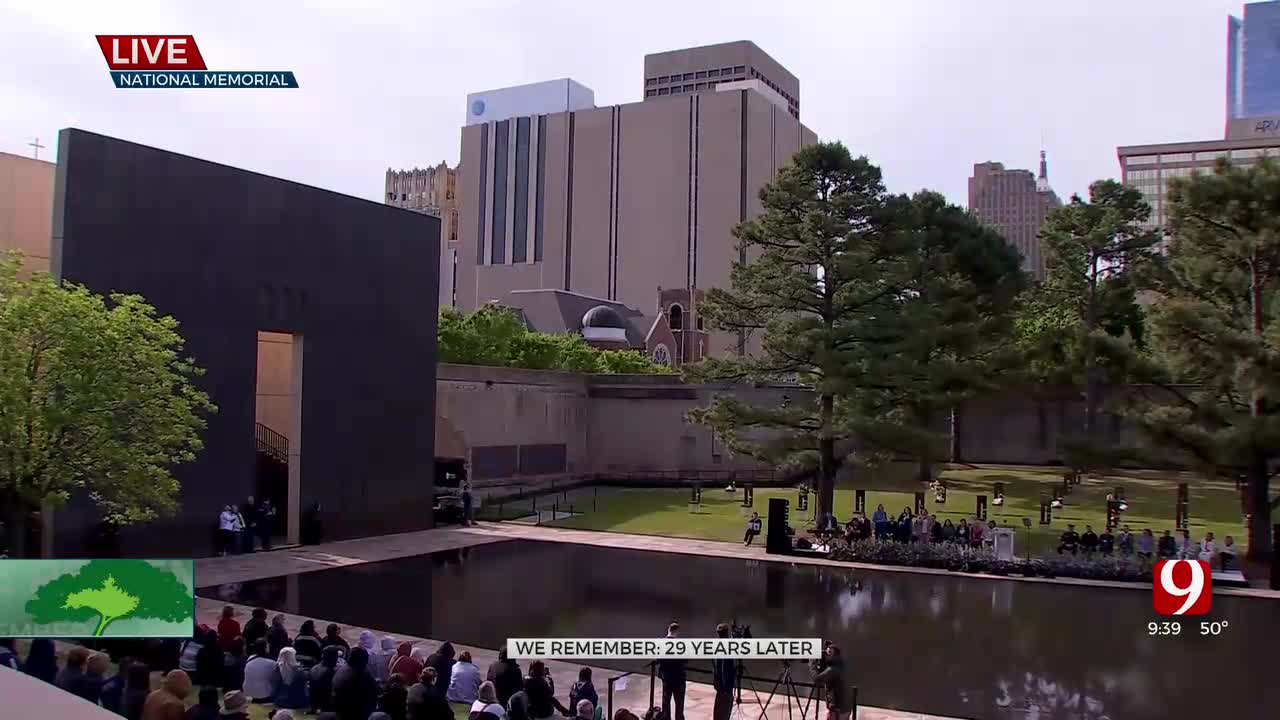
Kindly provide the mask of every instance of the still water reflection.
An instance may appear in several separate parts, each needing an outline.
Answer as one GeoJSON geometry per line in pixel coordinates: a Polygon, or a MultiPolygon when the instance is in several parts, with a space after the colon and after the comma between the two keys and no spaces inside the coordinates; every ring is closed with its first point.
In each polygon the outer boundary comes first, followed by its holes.
{"type": "MultiPolygon", "coordinates": [[[[1155,620],[1149,592],[904,573],[873,572],[526,541],[511,541],[396,560],[199,590],[200,595],[355,625],[394,629],[409,634],[497,649],[510,636],[620,637],[661,635],[669,621],[679,619],[687,636],[711,636],[718,621],[750,623],[756,636],[822,636],[843,646],[863,704],[960,717],[1050,719],[1275,718],[1265,692],[1280,644],[1279,603],[1265,599],[1216,596],[1209,617],[1183,619],[1181,636],[1150,637],[1146,624],[1155,620]],[[1200,637],[1200,619],[1230,622],[1221,636],[1200,637]]],[[[761,664],[752,671],[774,675],[776,668],[761,664]]]]}

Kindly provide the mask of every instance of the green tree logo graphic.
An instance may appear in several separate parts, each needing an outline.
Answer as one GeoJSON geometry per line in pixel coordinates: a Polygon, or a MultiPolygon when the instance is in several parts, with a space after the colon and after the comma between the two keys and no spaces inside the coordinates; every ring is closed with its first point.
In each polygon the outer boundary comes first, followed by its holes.
{"type": "Polygon", "coordinates": [[[172,572],[160,569],[143,560],[113,560],[91,560],[75,574],[64,574],[40,587],[24,607],[35,623],[80,622],[100,618],[93,636],[102,636],[110,623],[126,618],[140,618],[176,622],[193,616],[193,602],[191,592],[172,572]]]}

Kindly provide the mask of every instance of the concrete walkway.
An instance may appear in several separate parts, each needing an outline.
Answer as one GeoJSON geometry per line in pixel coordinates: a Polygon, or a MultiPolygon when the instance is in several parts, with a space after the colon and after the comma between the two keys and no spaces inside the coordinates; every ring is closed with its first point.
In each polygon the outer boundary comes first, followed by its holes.
{"type": "MultiPolygon", "coordinates": [[[[196,563],[196,586],[204,587],[361,564],[507,540],[522,539],[597,545],[611,547],[762,560],[771,559],[761,547],[748,548],[721,542],[572,530],[504,523],[465,528],[455,527],[328,543],[246,555],[199,559],[196,563]]],[[[626,708],[641,716],[649,701],[649,677],[633,675],[622,685],[616,685],[613,709],[626,708]]],[[[710,720],[715,695],[711,686],[690,681],[686,694],[686,716],[691,720],[710,720]]],[[[740,714],[734,717],[752,720],[786,717],[786,701],[779,695],[763,710],[751,693],[744,691],[740,714]]],[[[435,650],[442,640],[403,635],[392,628],[343,626],[343,636],[354,644],[361,630],[369,629],[379,637],[388,635],[435,650]]],[[[937,716],[860,706],[857,720],[954,720],[937,716]]],[[[558,696],[563,702],[576,679],[580,664],[548,661],[558,696]]],[[[197,597],[195,621],[215,627],[225,602],[197,597]]],[[[496,659],[496,650],[455,644],[458,651],[468,650],[482,671],[496,659]]],[[[603,703],[606,699],[609,678],[621,674],[615,670],[593,667],[593,680],[603,703]]],[[[311,619],[322,629],[330,619],[282,614],[291,635],[296,634],[303,621],[311,619]]],[[[251,607],[233,604],[242,623],[250,615],[251,607]]],[[[812,706],[805,718],[825,718],[825,711],[812,706]]],[[[798,707],[806,699],[795,699],[794,717],[801,718],[798,707]]]]}

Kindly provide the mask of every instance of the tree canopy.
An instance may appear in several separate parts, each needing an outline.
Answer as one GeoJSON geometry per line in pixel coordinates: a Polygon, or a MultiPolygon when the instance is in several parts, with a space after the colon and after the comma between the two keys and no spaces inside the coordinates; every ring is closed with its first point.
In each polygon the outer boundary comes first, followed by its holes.
{"type": "Polygon", "coordinates": [[[37,588],[33,598],[26,603],[25,610],[37,623],[82,622],[99,617],[93,636],[103,636],[108,626],[118,620],[129,618],[146,618],[177,622],[193,616],[193,599],[190,591],[173,573],[156,567],[144,560],[92,560],[73,574],[64,574],[37,588]]]}
{"type": "Polygon", "coordinates": [[[171,473],[174,465],[192,461],[202,446],[203,414],[216,410],[194,381],[202,372],[184,353],[176,319],[160,315],[138,295],[114,294],[107,299],[73,283],[60,284],[44,272],[27,279],[19,278],[20,258],[13,254],[0,263],[0,506],[5,507],[11,553],[23,555],[26,514],[47,502],[57,507],[78,491],[86,492],[110,521],[125,525],[172,512],[180,485],[171,473]]]}
{"type": "Polygon", "coordinates": [[[1271,512],[1280,501],[1270,499],[1270,485],[1280,468],[1280,296],[1280,166],[1269,160],[1247,168],[1221,163],[1212,174],[1198,174],[1174,181],[1169,195],[1172,238],[1168,257],[1156,265],[1149,286],[1157,298],[1150,311],[1150,332],[1153,351],[1148,355],[1119,353],[1117,360],[1151,384],[1130,395],[1123,409],[1165,453],[1210,476],[1231,478],[1243,483],[1246,508],[1251,517],[1249,551],[1254,557],[1263,557],[1270,547],[1271,512]]]}
{"type": "Polygon", "coordinates": [[[624,350],[602,350],[591,346],[577,333],[543,333],[530,330],[516,313],[497,305],[486,305],[467,315],[452,308],[441,309],[438,333],[438,349],[440,362],[532,369],[560,370],[589,373],[632,373],[641,374],[671,372],[666,366],[654,362],[642,353],[624,350]]]}
{"type": "Polygon", "coordinates": [[[692,380],[764,382],[791,373],[813,388],[813,402],[773,406],[754,405],[726,394],[690,416],[714,428],[732,449],[775,462],[817,468],[817,511],[832,511],[835,472],[844,457],[856,447],[865,457],[877,452],[904,451],[927,456],[937,436],[927,429],[924,416],[974,389],[994,358],[987,341],[1000,332],[998,320],[1023,284],[1016,252],[969,215],[929,192],[911,198],[887,194],[878,168],[864,157],[854,158],[841,143],[821,143],[803,148],[761,193],[762,215],[735,228],[744,260],[733,265],[730,288],[711,289],[700,309],[711,328],[750,337],[762,334],[760,352],[740,357],[710,358],[685,370],[692,380]],[[770,429],[782,439],[763,443],[751,438],[758,429],[770,429]]]}

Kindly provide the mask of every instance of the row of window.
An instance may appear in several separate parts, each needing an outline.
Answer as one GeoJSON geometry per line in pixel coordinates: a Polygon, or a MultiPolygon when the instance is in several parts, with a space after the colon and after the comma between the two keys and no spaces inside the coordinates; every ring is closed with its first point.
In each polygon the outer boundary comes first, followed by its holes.
{"type": "Polygon", "coordinates": [[[1241,149],[1203,151],[1180,153],[1173,153],[1154,155],[1144,155],[1130,156],[1125,159],[1126,166],[1149,165],[1168,163],[1193,162],[1203,162],[1214,161],[1221,158],[1241,159],[1256,158],[1276,154],[1278,149],[1274,148],[1245,148],[1241,149]]]}
{"type": "Polygon", "coordinates": [[[664,87],[653,89],[648,89],[644,92],[646,97],[673,95],[694,92],[700,92],[710,90],[714,90],[719,83],[715,82],[700,82],[698,83],[685,84],[681,86],[664,87]]]}
{"type": "Polygon", "coordinates": [[[650,87],[701,79],[725,77],[731,77],[745,74],[746,66],[734,66],[672,75],[647,78],[645,83],[646,87],[650,87]]]}

